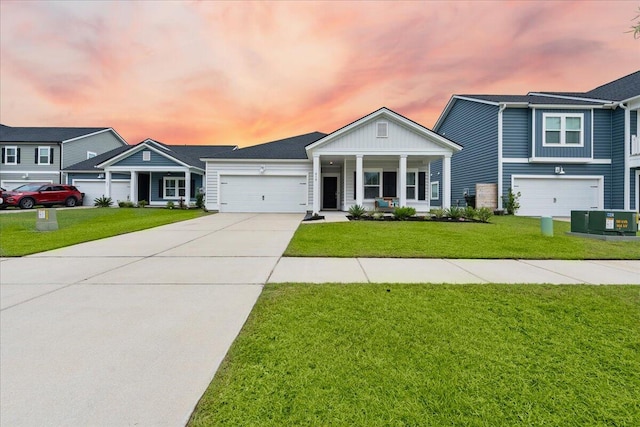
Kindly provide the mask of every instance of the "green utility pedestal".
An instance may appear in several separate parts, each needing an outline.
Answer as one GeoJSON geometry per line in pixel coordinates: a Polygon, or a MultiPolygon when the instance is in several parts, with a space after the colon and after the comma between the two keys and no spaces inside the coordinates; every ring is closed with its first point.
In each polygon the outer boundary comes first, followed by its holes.
{"type": "Polygon", "coordinates": [[[541,232],[543,236],[547,236],[552,237],[553,235],[553,221],[552,217],[542,217],[541,220],[541,232]]]}

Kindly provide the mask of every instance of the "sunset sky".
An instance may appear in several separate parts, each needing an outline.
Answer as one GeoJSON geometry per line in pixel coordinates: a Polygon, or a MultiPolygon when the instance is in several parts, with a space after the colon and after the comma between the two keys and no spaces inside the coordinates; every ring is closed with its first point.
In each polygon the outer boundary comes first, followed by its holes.
{"type": "Polygon", "coordinates": [[[638,1],[550,1],[274,2],[153,1],[137,2],[4,1],[0,2],[0,122],[10,126],[45,126],[114,127],[131,145],[149,137],[170,144],[234,144],[245,146],[315,131],[330,132],[384,105],[426,126],[432,127],[452,94],[471,93],[523,94],[535,90],[585,91],[640,69],[640,42],[628,32],[638,11],[638,1]]]}

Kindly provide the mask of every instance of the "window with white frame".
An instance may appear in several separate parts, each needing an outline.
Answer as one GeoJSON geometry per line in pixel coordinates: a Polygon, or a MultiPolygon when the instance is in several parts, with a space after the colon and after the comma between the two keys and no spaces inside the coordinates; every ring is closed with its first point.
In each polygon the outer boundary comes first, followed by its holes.
{"type": "Polygon", "coordinates": [[[50,147],[42,146],[37,148],[37,164],[48,164],[52,163],[50,157],[51,152],[50,147]]]}
{"type": "Polygon", "coordinates": [[[543,116],[544,129],[543,130],[543,145],[583,146],[584,142],[583,121],[583,114],[559,114],[545,113],[543,116]]]}
{"type": "Polygon", "coordinates": [[[376,125],[376,137],[379,138],[387,138],[388,136],[388,122],[377,122],[376,125]]]}
{"type": "Polygon", "coordinates": [[[87,159],[93,158],[97,156],[97,152],[87,151],[87,159]]]}
{"type": "Polygon", "coordinates": [[[409,171],[406,175],[406,198],[409,200],[416,200],[418,191],[417,190],[417,175],[418,175],[417,171],[409,171]]]}
{"type": "Polygon", "coordinates": [[[435,200],[439,199],[439,181],[434,181],[436,182],[431,182],[430,193],[430,198],[431,200],[435,200]]]}
{"type": "Polygon", "coordinates": [[[381,171],[364,171],[364,199],[372,199],[378,197],[380,197],[382,188],[381,181],[381,171]]]}
{"type": "Polygon", "coordinates": [[[8,165],[14,165],[18,164],[18,148],[15,146],[8,146],[3,149],[4,155],[3,163],[7,164],[8,165]]]}
{"type": "Polygon", "coordinates": [[[149,151],[143,151],[142,156],[142,160],[145,161],[150,161],[151,159],[151,152],[149,151]]]}
{"type": "Polygon", "coordinates": [[[180,197],[185,197],[186,193],[185,188],[185,179],[183,178],[164,177],[164,184],[163,199],[177,199],[180,197]]]}

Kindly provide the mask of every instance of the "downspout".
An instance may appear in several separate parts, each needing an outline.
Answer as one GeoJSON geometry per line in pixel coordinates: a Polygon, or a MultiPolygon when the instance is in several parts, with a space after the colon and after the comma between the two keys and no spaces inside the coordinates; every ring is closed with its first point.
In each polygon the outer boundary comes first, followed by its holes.
{"type": "Polygon", "coordinates": [[[60,184],[68,184],[64,179],[63,181],[64,175],[63,171],[62,173],[63,167],[63,142],[60,142],[60,155],[59,166],[60,184]]]}
{"type": "Polygon", "coordinates": [[[498,196],[497,205],[499,210],[503,209],[502,197],[503,193],[503,112],[506,108],[506,104],[499,104],[498,121],[498,175],[497,190],[498,196]]]}
{"type": "Polygon", "coordinates": [[[624,174],[623,195],[624,202],[623,209],[628,211],[630,208],[630,171],[629,167],[630,155],[630,109],[622,103],[616,104],[623,109],[625,114],[624,119],[624,174]]]}

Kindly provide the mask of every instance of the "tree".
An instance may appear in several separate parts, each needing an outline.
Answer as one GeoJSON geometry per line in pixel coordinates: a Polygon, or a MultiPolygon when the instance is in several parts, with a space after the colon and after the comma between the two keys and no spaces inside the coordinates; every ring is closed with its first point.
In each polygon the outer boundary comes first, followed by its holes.
{"type": "Polygon", "coordinates": [[[634,18],[631,20],[634,21],[639,20],[636,24],[631,26],[631,30],[626,32],[633,33],[634,39],[640,39],[640,6],[638,9],[638,15],[634,18]]]}

